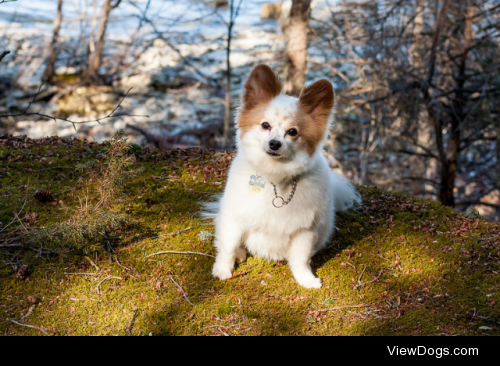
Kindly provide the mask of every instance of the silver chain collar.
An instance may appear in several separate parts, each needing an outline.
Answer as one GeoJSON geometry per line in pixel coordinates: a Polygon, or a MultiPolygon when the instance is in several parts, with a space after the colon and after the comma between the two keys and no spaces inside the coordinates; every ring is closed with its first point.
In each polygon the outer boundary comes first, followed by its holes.
{"type": "Polygon", "coordinates": [[[277,190],[277,186],[273,183],[271,182],[274,188],[274,191],[275,197],[272,201],[273,206],[277,208],[281,208],[286,205],[290,203],[293,198],[297,185],[298,180],[299,176],[293,178],[293,183],[292,190],[287,200],[286,200],[282,197],[278,195],[277,190]],[[281,205],[279,205],[280,201],[279,200],[281,200],[281,205]]]}

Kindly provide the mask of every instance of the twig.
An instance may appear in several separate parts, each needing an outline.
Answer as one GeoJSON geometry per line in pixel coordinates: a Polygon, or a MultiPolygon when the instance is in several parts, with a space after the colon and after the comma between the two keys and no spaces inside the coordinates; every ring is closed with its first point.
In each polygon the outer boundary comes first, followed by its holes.
{"type": "Polygon", "coordinates": [[[354,269],[356,269],[356,267],[352,264],[348,262],[344,262],[349,265],[354,269]]]}
{"type": "Polygon", "coordinates": [[[239,324],[226,326],[222,325],[215,325],[206,327],[201,329],[201,330],[213,328],[225,328],[227,329],[239,326],[246,323],[248,321],[246,320],[240,323],[239,324]]]}
{"type": "Polygon", "coordinates": [[[114,257],[117,264],[122,268],[128,271],[131,271],[131,269],[122,265],[119,261],[116,255],[114,257]]]}
{"type": "Polygon", "coordinates": [[[153,238],[154,239],[161,237],[164,237],[177,235],[183,232],[185,232],[192,229],[192,227],[188,227],[188,228],[181,230],[179,230],[176,232],[165,234],[163,234],[153,238]]]}
{"type": "MultiPolygon", "coordinates": [[[[0,234],[1,233],[6,230],[6,229],[16,221],[16,216],[9,224],[0,230],[0,234]]],[[[18,215],[22,212],[24,208],[27,203],[27,197],[25,197],[25,200],[21,209],[17,214],[18,215]]]]}
{"type": "Polygon", "coordinates": [[[47,336],[49,336],[51,335],[44,330],[38,327],[33,326],[19,323],[13,320],[9,319],[7,320],[17,325],[24,327],[26,327],[38,330],[43,333],[47,336]]]}
{"type": "Polygon", "coordinates": [[[369,307],[372,305],[368,304],[360,304],[356,305],[348,305],[330,308],[326,309],[322,309],[311,311],[309,311],[309,315],[314,313],[317,312],[321,312],[321,313],[338,310],[348,308],[360,308],[369,307]]]}
{"type": "Polygon", "coordinates": [[[244,271],[239,273],[238,273],[229,278],[228,280],[230,280],[240,276],[246,275],[249,272],[244,271]]]}
{"type": "Polygon", "coordinates": [[[27,314],[22,317],[19,321],[22,322],[30,316],[35,309],[36,307],[36,305],[32,305],[29,309],[27,314]]]}
{"type": "Polygon", "coordinates": [[[11,249],[23,247],[23,245],[21,244],[11,244],[9,245],[0,245],[0,249],[11,249]]]}
{"type": "Polygon", "coordinates": [[[26,232],[28,231],[22,221],[19,217],[18,215],[20,214],[13,212],[15,213],[13,213],[15,217],[19,222],[21,226],[24,230],[26,232]]]}
{"type": "MultiPolygon", "coordinates": [[[[86,299],[82,299],[70,298],[71,301],[76,301],[74,302],[81,301],[86,301],[86,299]]],[[[87,299],[93,301],[98,302],[102,302],[102,300],[97,300],[90,298],[87,299]]]]}
{"type": "Polygon", "coordinates": [[[92,266],[98,271],[100,271],[100,269],[90,258],[86,256],[85,258],[89,261],[92,266]]]}
{"type": "Polygon", "coordinates": [[[104,282],[110,280],[116,279],[117,280],[124,280],[121,277],[109,276],[104,279],[100,281],[96,287],[97,292],[100,293],[100,285],[104,282]]]}
{"type": "Polygon", "coordinates": [[[135,321],[137,314],[139,310],[140,309],[136,309],[134,312],[134,315],[131,322],[129,327],[128,328],[126,332],[128,335],[133,336],[132,331],[135,321]]]}
{"type": "Polygon", "coordinates": [[[52,194],[55,196],[56,196],[69,192],[73,190],[66,190],[58,193],[52,194]]]}
{"type": "Polygon", "coordinates": [[[52,167],[36,170],[32,170],[28,172],[31,173],[47,171],[52,170],[71,169],[75,169],[72,167],[56,166],[58,167],[52,167]]]}
{"type": "Polygon", "coordinates": [[[44,254],[47,255],[60,255],[60,252],[46,248],[43,248],[43,246],[39,248],[32,247],[28,247],[27,249],[35,252],[40,256],[44,254]],[[47,251],[44,251],[45,250],[47,251]]]}
{"type": "Polygon", "coordinates": [[[73,276],[95,276],[98,274],[94,273],[64,273],[64,275],[73,276]]]}
{"type": "Polygon", "coordinates": [[[336,67],[332,66],[328,63],[324,63],[320,61],[310,57],[309,58],[308,56],[307,61],[312,62],[316,64],[320,65],[327,68],[331,70],[340,77],[348,84],[352,83],[351,82],[347,76],[338,69],[336,67]]]}
{"type": "Polygon", "coordinates": [[[381,276],[384,272],[385,271],[381,270],[380,271],[376,279],[369,281],[368,281],[364,283],[360,283],[358,279],[359,284],[356,286],[354,286],[354,289],[356,289],[358,288],[366,285],[377,281],[379,280],[381,276]]]}
{"type": "Polygon", "coordinates": [[[38,157],[38,154],[26,152],[22,150],[19,149],[18,151],[19,151],[23,154],[25,155],[38,157]]]}
{"type": "Polygon", "coordinates": [[[363,269],[363,270],[358,278],[358,285],[356,285],[352,288],[355,290],[359,288],[363,285],[361,282],[362,277],[367,267],[366,263],[363,269]]]}
{"type": "Polygon", "coordinates": [[[3,59],[3,58],[9,54],[10,54],[10,51],[3,51],[0,55],[0,63],[3,59]]]}
{"type": "Polygon", "coordinates": [[[500,324],[500,322],[495,319],[488,317],[477,315],[477,310],[474,306],[473,310],[474,310],[473,318],[476,318],[484,320],[490,322],[498,324],[500,324]]]}
{"type": "Polygon", "coordinates": [[[392,263],[392,261],[384,257],[379,254],[376,255],[383,259],[392,263]]]}
{"type": "Polygon", "coordinates": [[[225,337],[229,337],[229,334],[228,334],[221,329],[222,328],[217,328],[225,337]]]}
{"type": "Polygon", "coordinates": [[[15,114],[6,114],[0,115],[0,118],[10,117],[29,116],[36,116],[52,120],[55,122],[60,121],[71,123],[76,131],[76,125],[78,125],[97,122],[99,125],[103,121],[108,119],[126,116],[131,117],[143,117],[150,118],[146,115],[116,114],[115,113],[118,109],[122,107],[121,105],[132,89],[131,87],[124,95],[118,104],[113,110],[113,111],[104,117],[92,120],[78,121],[73,121],[67,118],[64,118],[52,116],[35,112],[28,113],[28,111],[31,106],[36,100],[39,95],[40,95],[43,84],[39,88],[37,92],[25,110],[19,113],[15,114]]]}
{"type": "Polygon", "coordinates": [[[170,276],[170,278],[175,285],[182,291],[183,295],[185,298],[189,303],[190,304],[194,307],[195,305],[190,301],[182,287],[170,276]]]}
{"type": "Polygon", "coordinates": [[[215,256],[209,255],[211,254],[196,252],[187,252],[169,251],[165,251],[161,252],[155,253],[149,255],[143,258],[148,258],[154,256],[166,254],[179,254],[196,255],[207,256],[205,257],[215,258],[215,256]]]}
{"type": "Polygon", "coordinates": [[[477,239],[479,240],[477,242],[487,241],[493,239],[498,238],[496,237],[500,237],[500,234],[496,235],[490,237],[477,239]]]}

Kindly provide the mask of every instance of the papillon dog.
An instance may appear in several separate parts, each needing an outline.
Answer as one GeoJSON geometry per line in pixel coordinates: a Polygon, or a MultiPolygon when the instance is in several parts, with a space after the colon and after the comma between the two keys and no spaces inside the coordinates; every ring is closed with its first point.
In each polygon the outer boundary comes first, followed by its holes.
{"type": "Polygon", "coordinates": [[[313,274],[310,263],[312,256],[327,244],[335,227],[335,212],[348,209],[361,202],[359,194],[348,180],[332,171],[323,152],[323,146],[333,117],[334,101],[333,85],[328,80],[321,80],[303,89],[299,98],[283,95],[281,82],[270,68],[261,64],[254,69],[245,85],[242,104],[237,113],[237,154],[231,165],[224,193],[218,201],[206,205],[205,217],[213,217],[216,229],[214,241],[217,253],[212,273],[214,277],[224,280],[231,278],[234,265],[246,260],[247,253],[271,261],[287,261],[294,277],[301,286],[308,288],[321,288],[323,282],[313,274]]]}

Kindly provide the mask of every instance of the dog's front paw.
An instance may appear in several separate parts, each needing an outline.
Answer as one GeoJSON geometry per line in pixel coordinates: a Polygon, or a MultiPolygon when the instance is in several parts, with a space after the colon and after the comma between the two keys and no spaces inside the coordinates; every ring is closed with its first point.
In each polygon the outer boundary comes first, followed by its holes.
{"type": "Polygon", "coordinates": [[[223,266],[219,265],[216,263],[213,268],[212,273],[213,277],[217,278],[221,280],[225,280],[231,278],[232,276],[232,272],[230,268],[223,266]]]}
{"type": "Polygon", "coordinates": [[[322,281],[318,278],[311,278],[313,279],[308,279],[304,281],[299,281],[299,284],[304,287],[306,288],[313,289],[320,289],[322,286],[322,281]]]}

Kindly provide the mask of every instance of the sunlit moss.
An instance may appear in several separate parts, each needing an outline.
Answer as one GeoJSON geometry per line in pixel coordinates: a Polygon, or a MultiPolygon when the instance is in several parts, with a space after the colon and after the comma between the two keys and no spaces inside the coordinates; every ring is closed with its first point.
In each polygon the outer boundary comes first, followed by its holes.
{"type": "MultiPolygon", "coordinates": [[[[364,204],[359,210],[340,214],[331,246],[314,257],[312,266],[325,285],[321,290],[308,290],[297,286],[286,263],[271,263],[252,257],[234,270],[239,276],[225,282],[215,281],[210,274],[213,258],[199,255],[159,255],[145,259],[146,255],[162,251],[187,251],[215,254],[211,238],[214,226],[199,219],[200,202],[223,190],[224,178],[214,173],[205,174],[197,165],[212,166],[224,163],[224,155],[195,152],[185,156],[175,150],[165,158],[155,152],[137,150],[132,169],[141,168],[142,172],[119,184],[119,191],[108,208],[128,219],[126,225],[110,230],[108,237],[112,249],[97,245],[88,253],[77,250],[67,251],[62,256],[40,252],[40,243],[31,243],[32,250],[0,250],[0,334],[19,335],[38,335],[39,331],[12,324],[7,319],[20,320],[36,304],[25,324],[41,327],[55,335],[125,335],[135,311],[139,310],[132,331],[133,335],[289,335],[300,334],[323,335],[460,335],[500,334],[498,324],[493,321],[500,318],[498,239],[478,242],[478,238],[498,234],[498,225],[465,216],[439,204],[402,195],[392,195],[377,189],[360,187],[364,204]],[[13,268],[27,263],[31,273],[27,280],[18,280],[13,268]],[[346,308],[329,312],[317,312],[326,308],[367,304],[365,308],[346,308]],[[194,306],[189,304],[171,278],[181,286],[194,306]],[[95,273],[87,276],[66,275],[65,273],[95,273]]],[[[4,169],[0,183],[0,228],[9,223],[28,197],[22,216],[27,212],[37,212],[37,222],[23,222],[27,229],[62,224],[73,217],[85,188],[78,180],[76,165],[102,158],[106,152],[106,145],[76,143],[67,147],[44,145],[25,148],[0,147],[1,164],[4,169]],[[31,199],[33,191],[41,188],[60,194],[56,205],[38,203],[31,199]],[[44,170],[51,167],[65,168],[44,170]]]]}

